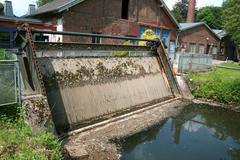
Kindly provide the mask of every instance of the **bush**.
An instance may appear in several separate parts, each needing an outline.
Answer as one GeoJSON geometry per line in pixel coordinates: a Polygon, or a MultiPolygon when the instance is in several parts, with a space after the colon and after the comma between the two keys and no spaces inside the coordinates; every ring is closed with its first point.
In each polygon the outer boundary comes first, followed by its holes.
{"type": "Polygon", "coordinates": [[[14,59],[13,55],[5,53],[5,50],[0,48],[0,60],[10,60],[14,59]]]}
{"type": "Polygon", "coordinates": [[[0,108],[1,112],[0,123],[0,159],[13,160],[28,159],[35,160],[54,160],[63,159],[61,152],[61,143],[55,138],[53,134],[45,131],[33,131],[25,121],[22,115],[21,108],[12,106],[13,107],[10,111],[6,112],[0,108]]]}
{"type": "Polygon", "coordinates": [[[194,96],[197,97],[211,99],[215,101],[221,102],[229,104],[240,104],[240,71],[235,71],[227,69],[214,69],[209,72],[205,73],[190,73],[189,76],[192,80],[190,84],[194,96]]]}

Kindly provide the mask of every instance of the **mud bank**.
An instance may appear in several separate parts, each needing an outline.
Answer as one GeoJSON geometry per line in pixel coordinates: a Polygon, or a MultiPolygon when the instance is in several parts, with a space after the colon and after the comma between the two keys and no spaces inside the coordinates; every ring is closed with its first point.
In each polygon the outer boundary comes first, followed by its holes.
{"type": "Polygon", "coordinates": [[[196,98],[198,99],[194,99],[193,102],[197,104],[201,104],[210,106],[211,107],[216,107],[225,109],[230,110],[235,112],[239,112],[240,114],[240,107],[239,105],[227,104],[222,103],[218,102],[208,99],[200,98],[196,98]]]}
{"type": "Polygon", "coordinates": [[[72,132],[70,136],[65,141],[64,151],[67,159],[73,159],[96,160],[94,159],[103,160],[117,160],[119,155],[117,150],[117,146],[114,141],[130,136],[143,131],[155,125],[160,123],[167,118],[171,116],[177,115],[186,105],[190,103],[190,102],[179,99],[172,101],[165,102],[154,106],[150,106],[148,110],[144,111],[116,121],[108,124],[85,131],[81,133],[76,133],[72,132]]]}

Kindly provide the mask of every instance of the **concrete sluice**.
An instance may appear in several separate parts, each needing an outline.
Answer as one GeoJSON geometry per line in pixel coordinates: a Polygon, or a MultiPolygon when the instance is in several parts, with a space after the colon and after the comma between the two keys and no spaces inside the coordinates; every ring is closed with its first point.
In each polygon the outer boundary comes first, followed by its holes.
{"type": "Polygon", "coordinates": [[[50,109],[52,114],[53,120],[58,132],[65,132],[83,127],[127,113],[158,103],[173,99],[180,96],[180,92],[174,76],[171,69],[169,62],[162,45],[153,47],[143,47],[90,44],[50,43],[46,42],[34,42],[29,39],[30,43],[26,44],[23,55],[19,57],[20,61],[24,62],[22,72],[24,83],[26,88],[28,87],[35,91],[46,95],[50,109]],[[124,56],[118,56],[119,54],[128,53],[124,56]]]}

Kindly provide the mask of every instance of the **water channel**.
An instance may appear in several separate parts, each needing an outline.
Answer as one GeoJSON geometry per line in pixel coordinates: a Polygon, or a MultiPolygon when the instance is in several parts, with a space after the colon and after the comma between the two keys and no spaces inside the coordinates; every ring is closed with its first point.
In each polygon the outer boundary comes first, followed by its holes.
{"type": "Polygon", "coordinates": [[[187,106],[179,115],[167,119],[161,124],[141,133],[125,139],[120,143],[121,149],[121,160],[240,160],[240,114],[238,113],[213,107],[196,105],[187,106]]]}

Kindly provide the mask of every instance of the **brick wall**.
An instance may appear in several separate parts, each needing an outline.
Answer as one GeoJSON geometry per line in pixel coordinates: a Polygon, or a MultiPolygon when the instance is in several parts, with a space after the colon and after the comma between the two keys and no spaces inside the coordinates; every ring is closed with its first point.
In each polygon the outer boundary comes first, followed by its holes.
{"type": "MultiPolygon", "coordinates": [[[[128,20],[121,19],[122,0],[87,0],[78,5],[71,8],[62,15],[64,29],[65,31],[88,32],[97,32],[105,34],[131,36],[138,36],[140,25],[144,25],[158,28],[163,29],[168,29],[172,31],[170,38],[170,40],[176,40],[176,33],[177,27],[167,14],[165,10],[161,8],[159,3],[155,0],[129,0],[129,16],[128,20]]],[[[64,36],[64,41],[73,41],[80,40],[91,41],[90,38],[85,38],[77,39],[72,37],[68,37],[64,36]]]]}
{"type": "Polygon", "coordinates": [[[213,45],[219,49],[220,45],[220,41],[208,28],[203,25],[200,26],[196,27],[182,32],[179,37],[179,41],[181,45],[180,49],[183,49],[183,46],[186,52],[190,52],[190,43],[192,43],[196,44],[196,48],[195,53],[198,53],[199,47],[201,44],[205,46],[204,54],[205,53],[206,55],[206,51],[207,45],[209,45],[211,46],[209,52],[211,53],[213,45]]]}

